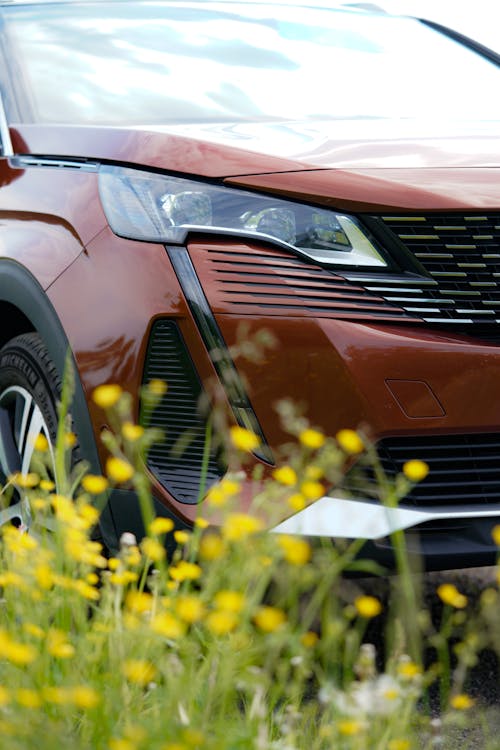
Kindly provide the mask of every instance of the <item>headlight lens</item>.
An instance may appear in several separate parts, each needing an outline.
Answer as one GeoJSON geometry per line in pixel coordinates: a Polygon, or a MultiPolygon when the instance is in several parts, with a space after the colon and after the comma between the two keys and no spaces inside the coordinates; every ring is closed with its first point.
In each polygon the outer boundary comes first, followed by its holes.
{"type": "Polygon", "coordinates": [[[102,204],[112,230],[118,235],[126,238],[166,243],[182,243],[191,230],[231,233],[270,240],[319,262],[333,265],[386,266],[384,258],[355,218],[325,209],[250,192],[186,179],[155,174],[128,168],[101,166],[99,173],[99,185],[102,204]]]}

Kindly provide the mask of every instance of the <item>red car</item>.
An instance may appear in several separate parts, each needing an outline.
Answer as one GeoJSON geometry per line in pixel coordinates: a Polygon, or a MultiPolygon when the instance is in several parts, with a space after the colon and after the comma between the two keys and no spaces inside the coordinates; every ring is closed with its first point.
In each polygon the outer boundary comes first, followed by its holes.
{"type": "MultiPolygon", "coordinates": [[[[54,436],[56,399],[66,350],[71,348],[77,375],[73,414],[82,454],[99,473],[103,457],[98,437],[105,418],[89,396],[98,384],[118,383],[133,395],[138,418],[140,386],[155,377],[168,381],[169,389],[152,420],[168,437],[148,454],[157,511],[189,527],[195,517],[204,442],[204,420],[196,408],[206,383],[219,379],[234,422],[251,428],[263,441],[255,460],[271,466],[276,447],[285,439],[272,405],[284,396],[306,404],[309,421],[331,435],[344,427],[368,425],[387,474],[397,475],[406,459],[424,459],[431,472],[396,509],[386,509],[367,493],[348,499],[328,495],[288,518],[286,508],[278,530],[324,537],[367,537],[376,556],[390,555],[389,532],[400,527],[419,535],[428,566],[449,568],[494,560],[491,530],[500,518],[500,83],[499,56],[463,38],[412,19],[321,7],[321,3],[201,0],[63,2],[0,2],[1,40],[0,105],[0,464],[4,475],[29,469],[35,435],[54,436]],[[235,364],[231,354],[242,321],[250,334],[267,328],[278,343],[260,363],[235,364]],[[178,456],[170,449],[187,429],[194,435],[188,451],[178,456]]],[[[124,529],[140,533],[140,514],[132,491],[113,491],[101,522],[105,542],[113,549],[124,529]]],[[[30,520],[21,497],[0,513],[0,521],[30,520]]],[[[225,473],[215,454],[208,465],[209,482],[225,473]]]]}

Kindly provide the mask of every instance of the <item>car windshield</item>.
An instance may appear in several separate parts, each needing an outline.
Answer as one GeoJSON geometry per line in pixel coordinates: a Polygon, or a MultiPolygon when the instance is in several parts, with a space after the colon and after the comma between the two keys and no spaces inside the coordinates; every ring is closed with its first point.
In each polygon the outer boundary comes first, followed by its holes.
{"type": "Polygon", "coordinates": [[[301,6],[254,2],[141,2],[99,2],[20,5],[2,8],[5,59],[9,62],[11,95],[17,104],[17,115],[23,122],[128,125],[254,120],[340,118],[410,118],[500,120],[500,69],[481,56],[413,19],[301,6]]]}

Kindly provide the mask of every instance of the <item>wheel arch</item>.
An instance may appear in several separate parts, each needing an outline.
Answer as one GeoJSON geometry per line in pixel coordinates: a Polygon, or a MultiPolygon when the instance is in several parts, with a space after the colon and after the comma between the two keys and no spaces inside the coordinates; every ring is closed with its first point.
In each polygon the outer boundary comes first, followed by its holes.
{"type": "MultiPolygon", "coordinates": [[[[3,258],[0,263],[0,347],[19,333],[38,332],[43,341],[62,380],[67,354],[70,353],[74,371],[74,393],[71,411],[77,428],[81,455],[89,464],[92,472],[101,474],[101,467],[90,416],[84,391],[74,357],[68,340],[58,315],[46,293],[35,277],[23,266],[15,261],[3,258]]],[[[106,545],[110,548],[116,547],[116,529],[107,503],[101,514],[100,527],[106,545]]]]}
{"type": "MultiPolygon", "coordinates": [[[[66,357],[71,348],[59,318],[49,298],[34,276],[18,262],[0,258],[0,319],[2,323],[0,327],[0,345],[4,345],[8,340],[21,333],[36,331],[42,339],[61,377],[63,376],[66,357]]],[[[84,457],[91,465],[92,471],[100,471],[100,465],[94,435],[84,392],[73,355],[71,354],[75,376],[75,389],[72,412],[79,429],[79,439],[84,457]]]]}

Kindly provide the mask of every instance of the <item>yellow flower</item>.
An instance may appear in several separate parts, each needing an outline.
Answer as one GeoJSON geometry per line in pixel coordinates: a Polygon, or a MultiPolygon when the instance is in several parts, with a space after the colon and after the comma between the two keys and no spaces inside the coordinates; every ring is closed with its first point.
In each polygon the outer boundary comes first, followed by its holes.
{"type": "Polygon", "coordinates": [[[302,510],[306,507],[307,503],[306,498],[300,493],[295,493],[287,498],[287,502],[290,507],[293,511],[298,512],[302,510]]]}
{"type": "Polygon", "coordinates": [[[23,666],[30,664],[37,658],[37,651],[30,645],[17,642],[11,639],[10,635],[6,632],[0,629],[0,658],[4,658],[16,665],[23,666]]]}
{"type": "Polygon", "coordinates": [[[344,736],[354,736],[360,733],[363,729],[363,724],[360,722],[353,719],[351,720],[346,719],[337,722],[337,728],[340,734],[344,736]]]}
{"type": "Polygon", "coordinates": [[[238,624],[238,617],[236,612],[225,610],[215,610],[217,611],[210,612],[205,621],[206,627],[215,635],[225,635],[235,630],[238,624]]]}
{"type": "Polygon", "coordinates": [[[55,484],[52,480],[42,479],[39,484],[39,488],[44,491],[49,492],[50,492],[55,489],[55,484]]]}
{"type": "Polygon", "coordinates": [[[443,603],[458,609],[462,609],[466,607],[468,601],[466,596],[460,593],[454,585],[450,583],[443,583],[437,589],[437,594],[443,603]]]}
{"type": "Polygon", "coordinates": [[[356,598],[354,602],[354,605],[359,615],[368,619],[375,617],[380,614],[382,610],[382,606],[379,600],[373,596],[363,595],[356,598]]]}
{"type": "Polygon", "coordinates": [[[167,383],[165,381],[158,379],[153,379],[147,383],[147,390],[153,395],[162,397],[167,391],[168,389],[167,383]]]}
{"type": "Polygon", "coordinates": [[[114,456],[111,456],[106,463],[106,472],[109,478],[110,478],[117,483],[124,483],[129,481],[134,476],[134,470],[131,464],[124,460],[114,456]]]}
{"type": "Polygon", "coordinates": [[[259,519],[250,515],[242,513],[230,513],[226,518],[222,526],[222,533],[225,538],[231,541],[236,541],[257,533],[263,530],[264,526],[263,522],[259,519]]]}
{"type": "Polygon", "coordinates": [[[423,461],[415,459],[406,462],[403,466],[403,472],[407,479],[408,479],[412,482],[419,482],[425,479],[429,472],[429,466],[423,461]]]}
{"type": "Polygon", "coordinates": [[[181,582],[187,580],[197,580],[201,575],[201,569],[197,564],[182,560],[175,565],[169,568],[169,576],[176,581],[181,582]]]}
{"type": "Polygon", "coordinates": [[[307,448],[314,450],[321,448],[325,442],[325,436],[320,431],[309,428],[302,431],[299,435],[299,440],[302,445],[307,448]]]}
{"type": "Polygon", "coordinates": [[[140,547],[144,555],[154,562],[158,562],[162,560],[166,557],[166,551],[164,546],[159,542],[155,539],[149,537],[145,537],[141,542],[140,547]]]}
{"type": "Polygon", "coordinates": [[[127,421],[123,424],[122,429],[122,433],[126,440],[130,442],[135,442],[141,438],[144,434],[144,427],[140,426],[127,421]]]}
{"type": "Polygon", "coordinates": [[[6,688],[2,686],[0,686],[0,706],[4,706],[8,704],[10,701],[10,695],[6,688]]]}
{"type": "Polygon", "coordinates": [[[469,695],[461,693],[462,694],[457,694],[451,697],[450,704],[454,709],[462,711],[470,709],[474,704],[475,702],[469,695]]]}
{"type": "Polygon", "coordinates": [[[66,633],[58,629],[50,629],[47,635],[46,646],[48,653],[56,658],[63,659],[73,658],[75,650],[72,644],[68,641],[66,633]]]}
{"type": "Polygon", "coordinates": [[[410,660],[405,660],[398,664],[397,670],[399,675],[405,679],[412,680],[422,674],[422,669],[419,665],[414,662],[410,660]]]}
{"type": "Polygon", "coordinates": [[[137,744],[133,741],[129,739],[125,738],[110,738],[109,743],[109,750],[137,750],[137,744]]]}
{"type": "Polygon", "coordinates": [[[33,442],[34,447],[37,451],[41,452],[45,452],[49,450],[49,443],[46,437],[40,432],[35,438],[33,442]]]}
{"type": "Polygon", "coordinates": [[[284,610],[271,606],[266,606],[264,605],[259,608],[254,616],[254,621],[258,628],[263,631],[269,633],[276,631],[284,625],[286,621],[286,616],[284,610]]]}
{"type": "Polygon", "coordinates": [[[149,532],[153,535],[159,535],[167,533],[171,531],[174,527],[174,522],[169,518],[158,516],[153,520],[149,526],[149,532]]]}
{"type": "Polygon", "coordinates": [[[278,536],[278,544],[283,551],[285,560],[291,564],[299,566],[305,565],[310,560],[312,552],[309,543],[300,538],[286,535],[278,536]]]}
{"type": "Polygon", "coordinates": [[[89,493],[94,495],[98,495],[105,491],[108,486],[108,482],[106,478],[102,476],[98,475],[91,474],[87,474],[82,480],[82,486],[85,491],[89,493]]]}
{"type": "Polygon", "coordinates": [[[48,686],[44,686],[42,689],[42,694],[45,701],[49,703],[53,703],[57,705],[63,705],[71,703],[71,695],[69,689],[64,687],[48,686]]]}
{"type": "Polygon", "coordinates": [[[216,484],[210,488],[206,496],[206,502],[210,505],[214,507],[221,507],[226,504],[228,500],[228,496],[223,490],[220,484],[216,484]]]}
{"type": "Polygon", "coordinates": [[[136,684],[144,686],[153,681],[156,677],[157,671],[154,665],[149,661],[141,659],[129,659],[124,662],[121,670],[128,681],[136,684]]]}
{"type": "Polygon", "coordinates": [[[71,688],[71,696],[72,702],[77,708],[86,709],[94,708],[100,702],[101,698],[99,694],[96,690],[89,686],[82,685],[71,688]]]}
{"type": "Polygon", "coordinates": [[[500,547],[500,524],[494,527],[492,531],[492,536],[493,540],[497,547],[500,547]]]}
{"type": "Polygon", "coordinates": [[[198,528],[202,529],[206,529],[210,525],[208,521],[205,518],[201,517],[197,517],[194,522],[194,525],[198,528]]]}
{"type": "Polygon", "coordinates": [[[43,639],[45,637],[45,633],[43,629],[39,626],[33,623],[24,623],[23,628],[25,632],[39,640],[43,639]]]}
{"type": "Polygon", "coordinates": [[[240,483],[228,477],[225,477],[220,481],[219,485],[225,495],[229,496],[233,496],[238,494],[241,488],[240,483]]]}
{"type": "Polygon", "coordinates": [[[128,610],[137,613],[143,613],[152,611],[154,601],[152,595],[146,592],[141,592],[136,590],[132,590],[127,593],[125,600],[125,605],[128,610]]]}
{"type": "Polygon", "coordinates": [[[174,640],[183,636],[186,630],[184,623],[170,613],[167,612],[156,615],[152,620],[150,626],[152,631],[165,638],[174,640]]]}
{"type": "Polygon", "coordinates": [[[276,481],[286,486],[294,486],[298,480],[297,475],[293,468],[289,466],[283,466],[278,468],[273,471],[273,476],[276,481]]]}
{"type": "Polygon", "coordinates": [[[77,438],[74,432],[67,432],[64,436],[64,444],[66,448],[72,448],[76,445],[77,441],[77,438]]]}
{"type": "Polygon", "coordinates": [[[402,739],[396,738],[389,741],[388,746],[388,750],[410,750],[411,746],[411,742],[406,739],[402,739]]]}
{"type": "Polygon", "coordinates": [[[183,545],[190,541],[191,535],[189,532],[182,530],[178,530],[174,532],[174,538],[177,543],[177,544],[181,544],[183,545]]]}
{"type": "Polygon", "coordinates": [[[357,432],[351,429],[341,429],[336,435],[337,443],[344,452],[350,455],[355,455],[363,452],[365,447],[363,442],[357,432]]]}
{"type": "Polygon", "coordinates": [[[37,473],[31,472],[24,474],[20,472],[16,472],[8,477],[8,481],[16,486],[24,489],[28,489],[33,488],[39,484],[40,478],[37,473]]]}
{"type": "Polygon", "coordinates": [[[225,611],[238,613],[242,610],[246,603],[245,596],[241,592],[230,590],[219,590],[214,597],[214,605],[216,609],[225,611]]]}
{"type": "Polygon", "coordinates": [[[122,394],[122,390],[120,386],[115,384],[104,384],[106,385],[101,385],[94,389],[92,396],[93,401],[102,409],[108,409],[114,406],[119,400],[122,394]]]}
{"type": "Polygon", "coordinates": [[[225,549],[225,543],[219,534],[212,532],[210,532],[203,535],[202,539],[200,541],[199,550],[200,558],[204,560],[210,561],[218,559],[224,555],[225,549]]]}
{"type": "Polygon", "coordinates": [[[324,492],[324,488],[322,484],[316,481],[307,480],[302,483],[300,489],[303,496],[309,501],[316,500],[323,496],[324,492]]]}
{"type": "Polygon", "coordinates": [[[300,640],[303,646],[307,648],[313,648],[316,644],[318,642],[319,638],[318,634],[313,631],[308,631],[302,635],[300,640]]]}
{"type": "Polygon", "coordinates": [[[197,622],[203,618],[205,611],[205,607],[198,597],[193,595],[185,595],[183,596],[179,596],[175,603],[175,609],[180,618],[185,622],[191,624],[197,622]]]}
{"type": "Polygon", "coordinates": [[[247,452],[251,452],[258,448],[260,444],[260,438],[251,431],[245,428],[238,426],[232,426],[230,429],[230,435],[231,441],[234,447],[241,451],[247,452]]]}
{"type": "Polygon", "coordinates": [[[42,704],[42,699],[40,695],[36,690],[25,688],[18,688],[15,693],[15,698],[18,704],[26,708],[39,708],[42,704]]]}

